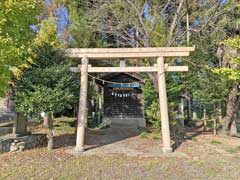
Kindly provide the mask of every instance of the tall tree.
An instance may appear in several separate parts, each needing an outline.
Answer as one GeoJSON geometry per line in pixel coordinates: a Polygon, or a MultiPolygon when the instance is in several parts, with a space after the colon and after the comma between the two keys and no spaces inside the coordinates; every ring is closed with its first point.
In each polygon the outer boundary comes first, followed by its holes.
{"type": "Polygon", "coordinates": [[[49,129],[48,138],[49,136],[49,149],[51,149],[53,145],[53,123],[52,119],[54,114],[62,112],[63,110],[72,108],[71,106],[77,101],[76,97],[78,97],[79,81],[77,77],[68,70],[70,65],[64,56],[63,52],[51,46],[51,45],[46,44],[38,47],[35,51],[35,56],[33,60],[34,63],[25,71],[20,80],[17,81],[16,110],[24,114],[29,117],[38,117],[41,112],[45,112],[48,118],[47,125],[49,129]]]}
{"type": "Polygon", "coordinates": [[[240,59],[240,36],[236,36],[235,38],[231,38],[223,42],[222,46],[218,48],[218,53],[219,57],[222,61],[222,65],[219,69],[215,69],[215,72],[226,77],[224,78],[229,81],[231,85],[227,99],[227,105],[226,116],[224,117],[225,123],[225,128],[226,132],[233,134],[231,135],[236,135],[235,133],[231,133],[232,132],[237,132],[233,129],[236,128],[236,127],[233,116],[236,111],[237,107],[239,83],[240,83],[240,75],[239,71],[240,59]]]}
{"type": "Polygon", "coordinates": [[[0,65],[0,96],[4,94],[8,87],[8,82],[11,77],[11,71],[14,67],[22,64],[28,60],[28,54],[30,53],[31,45],[35,35],[31,29],[30,26],[37,23],[37,16],[40,15],[42,7],[42,2],[37,0],[25,0],[19,1],[3,0],[0,4],[0,60],[1,58],[0,65]]]}

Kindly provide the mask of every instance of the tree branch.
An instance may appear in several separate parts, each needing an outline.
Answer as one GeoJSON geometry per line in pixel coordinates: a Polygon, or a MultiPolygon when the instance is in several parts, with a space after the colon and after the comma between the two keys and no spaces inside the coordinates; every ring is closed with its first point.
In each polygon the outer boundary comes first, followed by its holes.
{"type": "Polygon", "coordinates": [[[180,0],[180,2],[177,9],[176,13],[175,13],[173,21],[171,25],[169,34],[168,39],[167,46],[171,46],[170,45],[172,41],[173,35],[173,33],[177,24],[176,23],[180,13],[184,0],[180,0]]]}

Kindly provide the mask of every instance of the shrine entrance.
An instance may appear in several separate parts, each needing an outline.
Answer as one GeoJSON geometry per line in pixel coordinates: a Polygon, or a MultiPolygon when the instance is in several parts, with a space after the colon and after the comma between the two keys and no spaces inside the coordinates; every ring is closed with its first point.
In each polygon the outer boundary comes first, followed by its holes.
{"type": "Polygon", "coordinates": [[[112,73],[117,73],[146,72],[157,73],[158,77],[158,86],[160,106],[161,120],[161,126],[163,146],[163,152],[167,153],[172,151],[170,135],[167,98],[165,76],[165,72],[181,72],[188,71],[188,66],[169,66],[164,63],[164,58],[169,57],[180,57],[189,56],[190,52],[194,51],[194,47],[167,47],[165,48],[95,48],[87,49],[71,48],[66,50],[67,56],[74,58],[81,58],[81,66],[80,64],[76,71],[80,71],[81,77],[81,81],[79,107],[78,119],[77,132],[76,144],[75,151],[80,152],[84,152],[84,143],[85,127],[87,119],[87,100],[88,78],[88,73],[95,73],[99,72],[112,73]],[[149,67],[144,66],[140,67],[92,67],[89,63],[89,59],[94,60],[119,59],[120,58],[138,59],[143,58],[157,58],[157,64],[153,66],[149,67]]]}
{"type": "Polygon", "coordinates": [[[102,121],[105,126],[108,125],[112,126],[116,125],[122,127],[131,127],[142,128],[146,126],[146,122],[144,116],[144,102],[143,98],[142,89],[144,85],[143,80],[135,75],[127,73],[108,73],[101,77],[102,81],[96,80],[97,85],[101,86],[101,89],[103,89],[103,116],[102,121]]]}

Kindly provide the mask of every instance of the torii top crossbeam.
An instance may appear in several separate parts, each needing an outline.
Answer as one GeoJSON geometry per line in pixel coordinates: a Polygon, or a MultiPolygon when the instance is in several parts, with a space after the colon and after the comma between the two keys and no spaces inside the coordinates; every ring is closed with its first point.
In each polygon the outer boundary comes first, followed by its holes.
{"type": "Polygon", "coordinates": [[[77,58],[82,58],[86,57],[89,59],[106,59],[127,58],[144,58],[165,57],[174,57],[189,56],[190,52],[194,51],[195,47],[148,47],[144,48],[70,48],[66,50],[66,53],[68,57],[77,58]]]}

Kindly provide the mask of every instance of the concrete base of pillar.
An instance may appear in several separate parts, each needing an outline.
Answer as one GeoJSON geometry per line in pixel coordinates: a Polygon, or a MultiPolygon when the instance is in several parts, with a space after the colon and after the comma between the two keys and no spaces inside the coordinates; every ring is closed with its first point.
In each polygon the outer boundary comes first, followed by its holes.
{"type": "Polygon", "coordinates": [[[76,148],[68,149],[67,148],[66,153],[70,154],[77,157],[82,156],[82,155],[84,151],[84,149],[83,148],[79,148],[75,147],[76,148]]]}
{"type": "Polygon", "coordinates": [[[74,150],[76,153],[80,153],[84,152],[84,148],[82,147],[75,147],[74,150]]]}
{"type": "Polygon", "coordinates": [[[167,148],[163,147],[162,149],[164,153],[172,153],[173,151],[173,149],[171,148],[167,148]]]}

